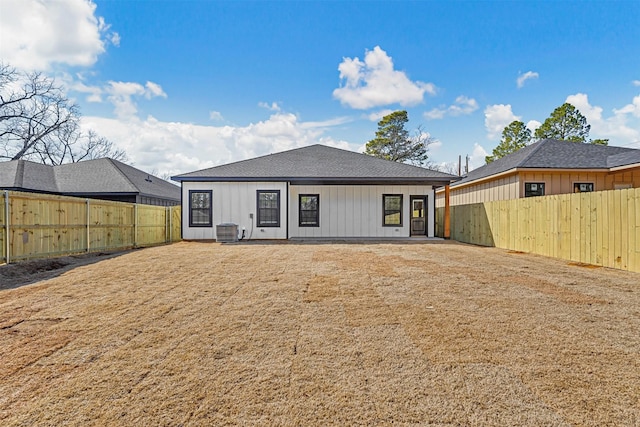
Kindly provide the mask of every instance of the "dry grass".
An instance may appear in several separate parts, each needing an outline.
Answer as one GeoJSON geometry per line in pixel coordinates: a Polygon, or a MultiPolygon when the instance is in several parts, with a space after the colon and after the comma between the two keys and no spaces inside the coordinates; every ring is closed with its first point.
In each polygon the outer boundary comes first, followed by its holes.
{"type": "Polygon", "coordinates": [[[231,245],[187,242],[133,252],[71,270],[48,280],[0,293],[0,425],[17,425],[469,425],[473,426],[640,425],[640,274],[602,269],[589,269],[545,258],[457,244],[265,244],[231,245]]]}

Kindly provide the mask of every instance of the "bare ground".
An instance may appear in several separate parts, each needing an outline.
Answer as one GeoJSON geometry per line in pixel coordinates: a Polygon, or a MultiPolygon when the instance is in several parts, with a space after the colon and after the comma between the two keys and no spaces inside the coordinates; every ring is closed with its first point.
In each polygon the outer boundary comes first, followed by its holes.
{"type": "MultiPolygon", "coordinates": [[[[20,425],[462,425],[481,426],[640,425],[640,275],[499,250],[456,244],[221,244],[186,242],[128,253],[71,269],[35,273],[50,279],[0,292],[0,425],[20,425]]],[[[26,272],[21,279],[24,283],[35,280],[26,272]]]]}

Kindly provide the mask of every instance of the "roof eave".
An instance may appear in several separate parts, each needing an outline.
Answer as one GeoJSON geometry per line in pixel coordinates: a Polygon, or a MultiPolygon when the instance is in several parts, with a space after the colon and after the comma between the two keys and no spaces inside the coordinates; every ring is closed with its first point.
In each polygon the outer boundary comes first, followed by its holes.
{"type": "Polygon", "coordinates": [[[449,178],[447,177],[181,177],[177,176],[171,178],[178,182],[289,182],[293,184],[339,184],[343,183],[358,184],[387,184],[391,183],[396,184],[406,183],[415,184],[441,185],[450,183],[458,179],[458,177],[449,178]]]}
{"type": "Polygon", "coordinates": [[[623,170],[638,168],[640,167],[640,163],[633,163],[631,164],[613,167],[608,170],[611,172],[617,172],[623,170]]]}

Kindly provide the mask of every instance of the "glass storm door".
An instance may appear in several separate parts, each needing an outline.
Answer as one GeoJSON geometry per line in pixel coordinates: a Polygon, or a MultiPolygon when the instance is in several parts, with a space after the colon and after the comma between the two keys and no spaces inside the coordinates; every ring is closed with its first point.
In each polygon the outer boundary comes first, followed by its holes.
{"type": "Polygon", "coordinates": [[[427,196],[411,196],[410,199],[411,207],[410,230],[410,235],[413,236],[426,235],[426,204],[427,196]]]}

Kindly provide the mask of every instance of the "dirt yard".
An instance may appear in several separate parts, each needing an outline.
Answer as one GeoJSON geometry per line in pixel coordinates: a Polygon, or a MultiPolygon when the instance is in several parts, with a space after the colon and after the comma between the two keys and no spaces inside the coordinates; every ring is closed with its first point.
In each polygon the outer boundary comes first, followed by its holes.
{"type": "Polygon", "coordinates": [[[580,425],[595,426],[640,426],[640,274],[586,266],[501,250],[450,243],[430,244],[228,244],[184,242],[172,245],[139,250],[65,270],[37,271],[39,281],[20,287],[16,280],[30,283],[29,275],[13,275],[12,289],[0,290],[0,425],[273,425],[296,426],[335,425],[540,426],[580,425]]]}

